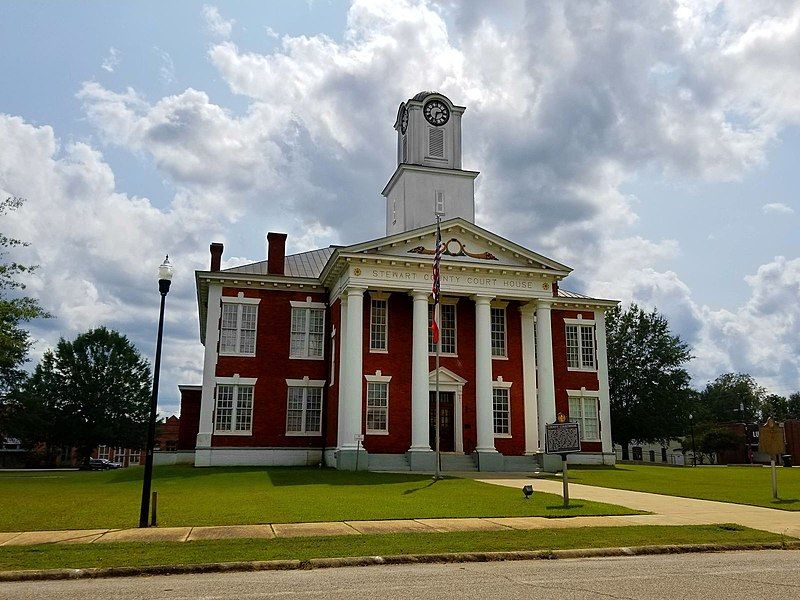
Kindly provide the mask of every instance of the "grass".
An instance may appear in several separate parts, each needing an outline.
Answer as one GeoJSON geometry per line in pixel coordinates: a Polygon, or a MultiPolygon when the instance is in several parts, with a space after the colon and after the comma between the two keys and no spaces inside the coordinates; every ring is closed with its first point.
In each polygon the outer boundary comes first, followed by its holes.
{"type": "Polygon", "coordinates": [[[704,543],[747,544],[783,541],[782,536],[733,525],[706,525],[702,526],[639,526],[533,530],[519,531],[398,534],[275,539],[267,540],[222,540],[189,542],[76,544],[0,547],[0,570],[191,564],[214,562],[341,557],[430,553],[538,550],[549,551],[557,549],[704,543]]]}
{"type": "MultiPolygon", "coordinates": [[[[524,500],[521,491],[464,479],[450,478],[434,482],[426,475],[352,472],[310,468],[261,468],[241,467],[200,469],[189,466],[170,466],[155,468],[153,489],[158,491],[158,521],[160,526],[190,526],[440,517],[515,516],[565,516],[633,514],[637,512],[623,507],[581,500],[573,502],[569,509],[562,508],[560,495],[536,494],[531,500],[524,500]]],[[[142,468],[129,468],[124,470],[101,472],[0,472],[0,531],[16,531],[135,527],[138,521],[142,468]]]]}
{"type": "Polygon", "coordinates": [[[772,500],[771,483],[771,469],[752,467],[669,467],[625,464],[614,467],[595,467],[569,466],[570,481],[581,484],[727,502],[793,511],[800,510],[800,469],[777,468],[779,501],[772,500]]]}

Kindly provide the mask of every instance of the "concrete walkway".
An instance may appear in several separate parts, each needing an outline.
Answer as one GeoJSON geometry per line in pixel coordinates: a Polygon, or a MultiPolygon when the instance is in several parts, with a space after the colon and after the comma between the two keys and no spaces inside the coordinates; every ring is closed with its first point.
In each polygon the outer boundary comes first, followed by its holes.
{"type": "MultiPolygon", "coordinates": [[[[625,516],[586,516],[562,518],[532,517],[468,518],[439,518],[396,520],[358,521],[219,526],[203,527],[163,527],[140,529],[111,529],[11,532],[0,532],[0,546],[29,545],[51,543],[158,542],[164,541],[181,542],[200,540],[247,538],[274,538],[403,533],[435,533],[473,531],[497,531],[604,526],[653,525],[671,524],[658,515],[629,515],[625,516]]],[[[706,523],[719,522],[717,518],[706,523]]]]}
{"type": "MultiPolygon", "coordinates": [[[[571,499],[582,499],[619,505],[634,509],[655,513],[659,524],[668,525],[705,524],[714,523],[733,523],[752,528],[800,538],[800,511],[787,511],[754,506],[687,498],[650,493],[607,488],[569,483],[569,494],[571,499]]],[[[535,491],[562,495],[562,481],[542,479],[511,477],[495,477],[483,478],[475,477],[476,480],[491,484],[519,488],[527,484],[533,485],[535,491]]]]}

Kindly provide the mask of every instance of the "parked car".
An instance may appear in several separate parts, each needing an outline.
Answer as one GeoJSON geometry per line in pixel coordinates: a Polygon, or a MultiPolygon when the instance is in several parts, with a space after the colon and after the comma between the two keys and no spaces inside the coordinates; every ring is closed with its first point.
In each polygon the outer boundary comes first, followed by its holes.
{"type": "Polygon", "coordinates": [[[107,459],[99,459],[91,458],[88,463],[88,467],[84,466],[83,465],[82,469],[94,470],[102,470],[117,469],[122,467],[123,465],[119,463],[111,461],[107,459]]]}

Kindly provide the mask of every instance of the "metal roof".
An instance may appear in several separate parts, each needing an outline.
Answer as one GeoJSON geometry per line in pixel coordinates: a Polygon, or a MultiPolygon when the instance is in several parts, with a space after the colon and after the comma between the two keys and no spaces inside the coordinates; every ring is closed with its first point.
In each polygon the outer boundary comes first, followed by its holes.
{"type": "Polygon", "coordinates": [[[585,295],[563,289],[559,287],[558,292],[558,297],[570,298],[579,299],[593,299],[589,296],[585,295]]]}
{"type": "MultiPolygon", "coordinates": [[[[285,256],[284,265],[284,276],[291,277],[317,278],[335,249],[335,245],[330,247],[285,256]]],[[[257,262],[227,269],[223,272],[259,275],[268,275],[267,260],[257,262]]]]}

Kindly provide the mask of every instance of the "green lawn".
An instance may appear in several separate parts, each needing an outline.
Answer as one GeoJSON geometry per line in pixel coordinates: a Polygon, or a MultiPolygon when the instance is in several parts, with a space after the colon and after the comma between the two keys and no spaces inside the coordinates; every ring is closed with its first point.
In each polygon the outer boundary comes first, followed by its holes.
{"type": "Polygon", "coordinates": [[[670,467],[626,464],[613,467],[592,467],[570,466],[569,471],[570,481],[582,484],[728,502],[795,511],[800,510],[800,469],[777,468],[779,500],[773,502],[771,488],[771,469],[756,467],[701,466],[695,467],[670,467]]]}
{"type": "MultiPolygon", "coordinates": [[[[464,479],[448,478],[434,483],[429,476],[406,474],[358,473],[310,468],[196,468],[189,466],[156,467],[153,489],[158,491],[158,521],[160,526],[189,526],[435,517],[615,515],[637,512],[623,507],[579,500],[568,509],[562,509],[560,496],[537,494],[530,500],[524,500],[521,491],[464,479]]],[[[138,521],[142,468],[129,468],[124,470],[101,472],[0,472],[0,531],[14,531],[135,527],[138,521]]]]}
{"type": "Polygon", "coordinates": [[[704,526],[640,526],[534,530],[520,531],[398,534],[257,540],[226,540],[189,542],[76,544],[0,547],[0,570],[162,565],[283,559],[300,559],[357,556],[394,555],[424,553],[472,552],[536,550],[547,551],[560,549],[704,543],[747,544],[782,541],[781,536],[734,525],[708,525],[704,526]]]}

